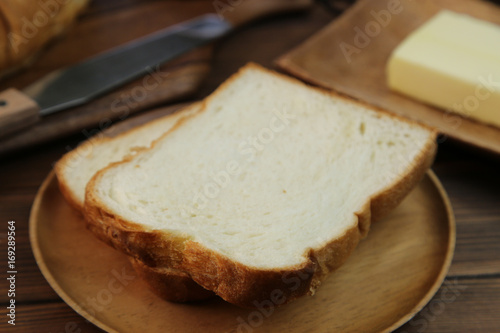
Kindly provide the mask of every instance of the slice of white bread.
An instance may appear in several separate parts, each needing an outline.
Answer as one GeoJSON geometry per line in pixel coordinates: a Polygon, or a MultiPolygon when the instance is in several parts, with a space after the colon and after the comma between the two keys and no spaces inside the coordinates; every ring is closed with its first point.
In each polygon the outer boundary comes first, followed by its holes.
{"type": "MultiPolygon", "coordinates": [[[[112,163],[119,162],[127,156],[135,155],[139,150],[150,146],[153,141],[169,130],[181,119],[196,113],[200,110],[200,103],[195,103],[180,111],[160,118],[120,134],[114,137],[99,136],[90,139],[66,154],[55,164],[55,171],[61,192],[68,203],[78,211],[82,213],[85,194],[85,188],[88,182],[96,172],[112,163]]],[[[176,269],[165,267],[157,268],[149,266],[137,259],[130,257],[131,262],[138,275],[142,277],[155,292],[163,298],[171,301],[182,302],[204,299],[213,296],[213,293],[199,286],[185,273],[176,269]]]]}
{"type": "Polygon", "coordinates": [[[55,164],[55,171],[63,196],[77,211],[82,211],[85,195],[85,188],[87,184],[96,172],[112,163],[119,162],[129,155],[134,155],[138,150],[149,147],[153,141],[157,139],[163,134],[168,131],[182,118],[193,114],[199,111],[201,104],[195,103],[180,111],[160,118],[132,129],[113,137],[109,137],[102,135],[91,138],[66,154],[55,164]]]}
{"type": "Polygon", "coordinates": [[[431,164],[436,150],[435,131],[332,93],[309,87],[294,79],[273,72],[249,63],[205,100],[201,112],[178,123],[176,127],[154,143],[152,147],[121,163],[114,164],[98,172],[86,187],[85,214],[92,230],[118,249],[153,266],[174,268],[186,272],[199,284],[234,304],[245,307],[257,307],[264,301],[278,298],[282,304],[303,295],[312,293],[328,273],[341,265],[367,232],[371,223],[393,209],[421,179],[431,164]]]}

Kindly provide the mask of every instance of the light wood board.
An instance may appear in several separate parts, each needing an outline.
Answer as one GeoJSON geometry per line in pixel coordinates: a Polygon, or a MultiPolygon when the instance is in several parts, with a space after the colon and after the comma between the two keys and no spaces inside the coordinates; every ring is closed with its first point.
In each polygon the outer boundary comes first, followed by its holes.
{"type": "Polygon", "coordinates": [[[441,141],[448,137],[500,154],[500,128],[486,125],[450,112],[427,105],[389,90],[386,81],[386,63],[393,49],[411,32],[443,8],[466,14],[495,23],[500,25],[500,8],[492,3],[474,0],[403,0],[399,1],[385,0],[359,0],[341,16],[296,48],[278,59],[277,63],[284,70],[307,81],[336,91],[403,116],[426,124],[438,129],[444,136],[441,141]],[[388,15],[381,18],[383,10],[388,15]],[[400,4],[394,8],[394,3],[400,4]]]}

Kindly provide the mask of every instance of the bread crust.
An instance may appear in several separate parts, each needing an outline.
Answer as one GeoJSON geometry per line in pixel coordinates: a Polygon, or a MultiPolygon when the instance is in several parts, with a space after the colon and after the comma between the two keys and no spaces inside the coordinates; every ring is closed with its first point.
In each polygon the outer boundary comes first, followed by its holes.
{"type": "MultiPolygon", "coordinates": [[[[112,136],[107,136],[106,132],[102,132],[90,138],[79,145],[74,149],[65,154],[61,159],[57,161],[54,168],[60,191],[67,202],[75,209],[79,212],[83,214],[83,202],[79,200],[69,184],[69,180],[66,176],[65,170],[87,158],[88,154],[92,154],[93,146],[97,146],[111,141],[118,140],[124,137],[132,135],[136,132],[148,127],[148,125],[152,123],[152,121],[112,136]]],[[[154,120],[155,121],[170,119],[174,117],[179,118],[177,121],[186,116],[185,113],[191,112],[196,113],[201,106],[201,102],[195,102],[177,111],[154,120]]],[[[136,149],[142,149],[147,147],[135,147],[136,149]]]]}
{"type": "MultiPolygon", "coordinates": [[[[95,193],[94,188],[99,180],[111,166],[102,170],[96,174],[87,187],[84,211],[89,228],[101,239],[119,250],[151,266],[160,267],[172,267],[188,273],[196,282],[205,288],[213,291],[219,296],[229,302],[242,307],[255,308],[274,299],[278,300],[275,305],[285,304],[305,294],[313,294],[315,290],[328,274],[336,269],[347,259],[359,242],[368,232],[371,222],[384,216],[400,203],[409,192],[416,186],[432,163],[436,152],[435,131],[428,128],[431,135],[412,166],[403,172],[385,189],[368,198],[366,202],[353,217],[353,227],[349,229],[340,237],[326,241],[321,247],[309,250],[304,255],[304,262],[299,265],[278,269],[260,269],[243,265],[205,247],[186,236],[146,229],[106,209],[95,193]]],[[[424,127],[408,120],[348,98],[319,88],[314,88],[325,94],[333,95],[346,101],[383,112],[391,117],[419,126],[424,127]]],[[[223,89],[240,75],[236,74],[218,88],[223,89]]],[[[299,82],[294,79],[263,69],[293,82],[299,82]]],[[[248,64],[239,73],[249,67],[256,67],[263,70],[259,65],[248,64]]],[[[206,103],[217,96],[217,91],[205,100],[206,103]]],[[[178,129],[179,123],[172,130],[178,129]]]]}
{"type": "Polygon", "coordinates": [[[61,35],[72,24],[75,19],[86,7],[90,0],[82,0],[58,1],[42,6],[40,1],[26,0],[2,0],[0,3],[0,16],[2,23],[0,26],[0,34],[5,40],[0,41],[5,44],[0,51],[0,77],[7,75],[18,69],[30,64],[46,44],[56,37],[61,35]]]}
{"type": "Polygon", "coordinates": [[[83,203],[79,200],[74,192],[69,185],[69,181],[66,176],[65,169],[69,167],[78,161],[78,159],[83,158],[81,154],[85,154],[86,149],[92,149],[92,145],[105,143],[111,139],[106,137],[100,136],[102,137],[94,137],[84,142],[74,149],[65,154],[62,158],[57,161],[54,167],[55,174],[58,181],[59,188],[61,193],[67,202],[76,210],[81,213],[83,213],[83,203]]]}
{"type": "Polygon", "coordinates": [[[214,293],[200,286],[199,284],[195,283],[187,273],[177,270],[169,268],[161,268],[148,266],[141,261],[131,257],[129,257],[131,263],[138,276],[145,281],[153,292],[160,297],[166,300],[174,302],[186,302],[203,300],[215,297],[214,293]]]}

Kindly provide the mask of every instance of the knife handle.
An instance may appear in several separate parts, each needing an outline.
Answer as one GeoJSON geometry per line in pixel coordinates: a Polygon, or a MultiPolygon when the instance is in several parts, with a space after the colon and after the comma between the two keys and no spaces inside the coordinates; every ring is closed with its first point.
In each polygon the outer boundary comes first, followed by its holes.
{"type": "Polygon", "coordinates": [[[235,0],[231,1],[217,1],[220,3],[220,7],[216,7],[218,15],[230,22],[234,26],[240,26],[258,18],[281,12],[296,11],[307,9],[313,4],[313,0],[250,0],[235,0]]]}
{"type": "Polygon", "coordinates": [[[10,88],[0,93],[0,138],[17,131],[22,128],[30,126],[39,120],[39,113],[40,109],[36,102],[27,95],[16,89],[10,88]]]}

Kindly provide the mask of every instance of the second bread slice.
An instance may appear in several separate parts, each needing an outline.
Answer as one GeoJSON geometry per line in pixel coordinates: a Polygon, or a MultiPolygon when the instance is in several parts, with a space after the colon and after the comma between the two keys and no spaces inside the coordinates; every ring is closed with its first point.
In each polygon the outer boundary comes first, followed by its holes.
{"type": "MultiPolygon", "coordinates": [[[[57,162],[55,169],[60,189],[67,202],[79,212],[82,212],[86,185],[96,172],[112,163],[116,163],[128,156],[134,155],[140,150],[150,146],[152,142],[171,129],[180,119],[195,114],[200,108],[199,104],[195,103],[176,113],[168,115],[129,130],[114,137],[93,137],[73,150],[69,152],[57,162]]],[[[168,267],[152,267],[145,264],[140,260],[129,256],[129,258],[135,270],[148,284],[153,291],[161,297],[170,301],[181,302],[192,301],[212,297],[213,293],[197,285],[185,272],[168,267]]]]}

